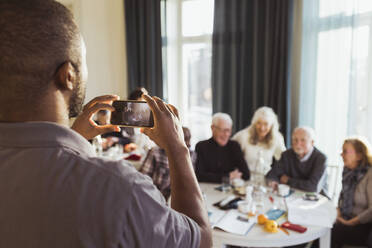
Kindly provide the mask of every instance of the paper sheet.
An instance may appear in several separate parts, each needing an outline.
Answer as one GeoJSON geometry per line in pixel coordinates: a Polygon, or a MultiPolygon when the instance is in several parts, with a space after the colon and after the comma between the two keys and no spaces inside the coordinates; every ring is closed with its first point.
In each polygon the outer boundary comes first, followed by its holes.
{"type": "Polygon", "coordinates": [[[329,200],[322,196],[318,201],[311,201],[305,200],[300,197],[288,197],[286,201],[288,212],[288,220],[294,224],[318,226],[331,228],[336,218],[333,204],[329,200]]]}
{"type": "Polygon", "coordinates": [[[256,221],[252,218],[248,219],[246,215],[244,215],[240,214],[237,210],[231,210],[226,212],[224,212],[226,213],[217,220],[218,216],[222,213],[216,212],[214,212],[210,217],[210,221],[212,225],[212,228],[218,228],[227,232],[228,232],[240,235],[246,235],[249,231],[254,225],[256,221]],[[214,223],[211,222],[213,221],[214,223]]]}

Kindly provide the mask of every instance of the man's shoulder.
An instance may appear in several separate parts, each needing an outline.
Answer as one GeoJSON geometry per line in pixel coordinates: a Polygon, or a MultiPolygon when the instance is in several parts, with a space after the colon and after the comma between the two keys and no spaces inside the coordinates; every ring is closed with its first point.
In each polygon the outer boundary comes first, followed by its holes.
{"type": "Polygon", "coordinates": [[[296,155],[293,149],[291,148],[290,148],[286,150],[282,153],[281,157],[284,158],[296,158],[296,155]]]}
{"type": "Polygon", "coordinates": [[[324,168],[326,167],[327,159],[326,155],[315,147],[314,148],[313,153],[311,155],[309,159],[309,161],[311,164],[311,166],[322,168],[324,168]]]}
{"type": "Polygon", "coordinates": [[[212,142],[211,143],[211,139],[207,139],[207,140],[200,141],[196,144],[195,148],[196,150],[206,148],[204,147],[208,147],[211,146],[212,142]]]}
{"type": "Polygon", "coordinates": [[[230,139],[226,146],[226,147],[230,147],[234,149],[240,149],[240,145],[237,141],[233,140],[230,139]]]}
{"type": "Polygon", "coordinates": [[[326,160],[327,158],[325,154],[316,147],[314,145],[313,155],[316,157],[326,160]]]}

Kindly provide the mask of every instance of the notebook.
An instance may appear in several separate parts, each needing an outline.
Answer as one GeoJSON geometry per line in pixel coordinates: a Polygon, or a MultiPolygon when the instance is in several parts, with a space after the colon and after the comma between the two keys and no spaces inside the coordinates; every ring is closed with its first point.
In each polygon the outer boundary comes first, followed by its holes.
{"type": "Polygon", "coordinates": [[[267,218],[271,220],[275,220],[275,221],[286,215],[286,211],[285,210],[277,209],[271,209],[266,212],[266,214],[267,218]]]}
{"type": "Polygon", "coordinates": [[[227,232],[236,234],[241,235],[246,235],[251,229],[255,224],[255,218],[247,218],[247,215],[242,214],[238,212],[238,211],[234,209],[235,210],[223,211],[219,210],[212,212],[211,213],[209,217],[212,228],[215,228],[220,229],[227,232]]]}

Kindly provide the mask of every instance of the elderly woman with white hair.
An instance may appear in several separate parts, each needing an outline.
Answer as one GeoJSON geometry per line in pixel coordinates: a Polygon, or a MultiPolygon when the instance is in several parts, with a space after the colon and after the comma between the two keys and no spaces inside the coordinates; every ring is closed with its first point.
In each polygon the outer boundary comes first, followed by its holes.
{"type": "Polygon", "coordinates": [[[235,134],[232,139],[238,142],[240,145],[252,176],[259,173],[265,175],[270,170],[273,159],[279,160],[283,151],[286,149],[283,137],[279,130],[279,124],[276,115],[272,109],[264,106],[257,109],[255,112],[251,121],[251,125],[235,134]]]}

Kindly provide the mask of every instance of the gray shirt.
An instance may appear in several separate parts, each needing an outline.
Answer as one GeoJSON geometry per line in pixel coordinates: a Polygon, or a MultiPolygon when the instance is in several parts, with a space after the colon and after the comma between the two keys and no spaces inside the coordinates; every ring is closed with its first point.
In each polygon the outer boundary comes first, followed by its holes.
{"type": "Polygon", "coordinates": [[[49,247],[189,247],[198,247],[200,242],[200,231],[198,225],[191,219],[167,207],[162,196],[148,177],[142,175],[122,161],[113,161],[96,157],[91,145],[81,136],[72,130],[58,124],[46,122],[0,124],[0,247],[49,247]]]}

